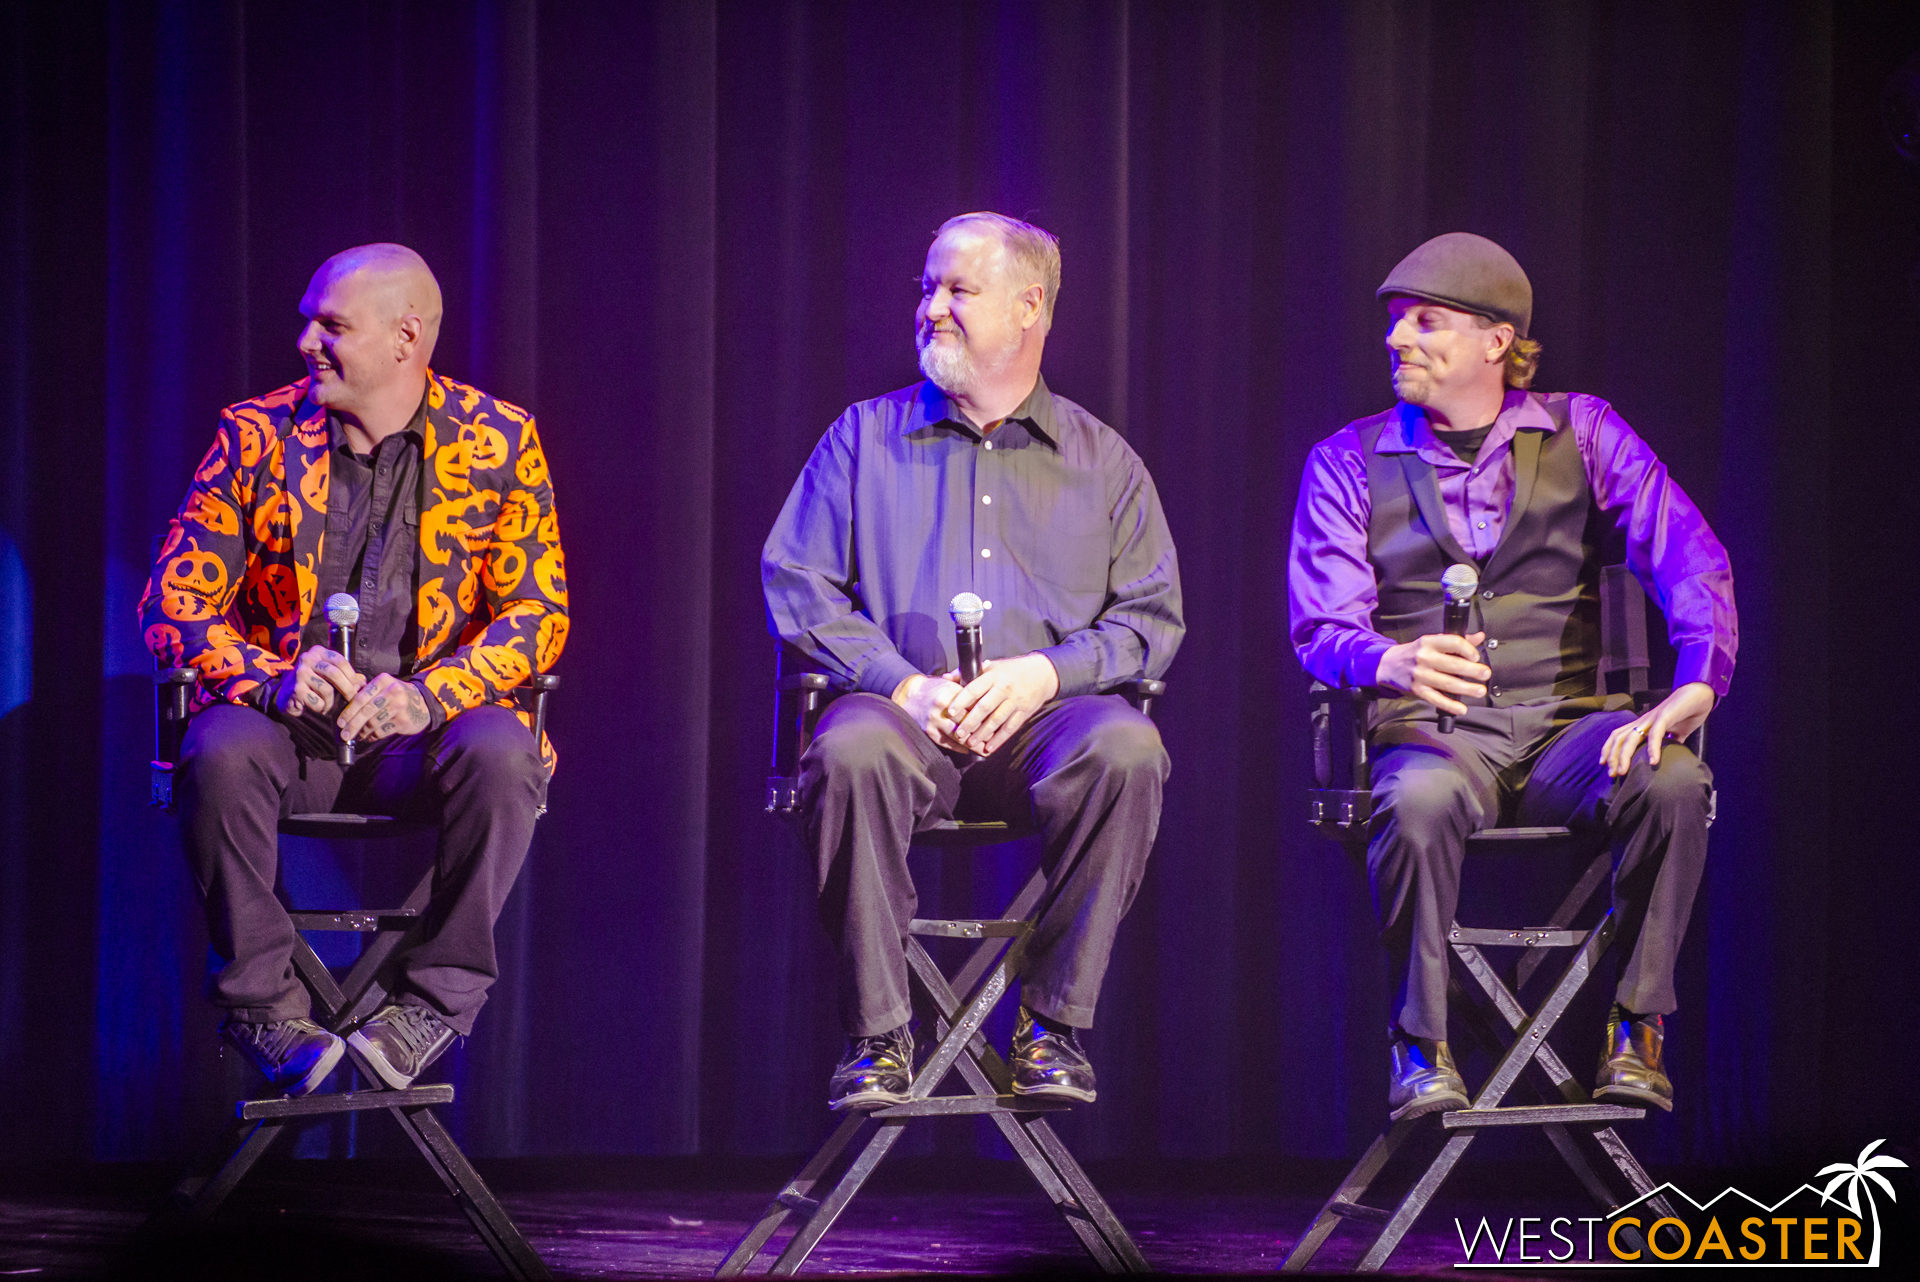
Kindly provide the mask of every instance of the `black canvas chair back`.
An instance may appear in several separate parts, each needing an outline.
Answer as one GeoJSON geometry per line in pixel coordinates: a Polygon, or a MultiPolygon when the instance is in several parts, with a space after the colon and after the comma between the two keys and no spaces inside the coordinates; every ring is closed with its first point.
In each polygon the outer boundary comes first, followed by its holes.
{"type": "MultiPolygon", "coordinates": [[[[1025,943],[1049,903],[1046,874],[1038,868],[998,919],[912,919],[905,944],[911,982],[935,1013],[935,1046],[915,1072],[910,1102],[844,1118],[716,1269],[716,1277],[738,1276],[765,1249],[791,1216],[800,1221],[775,1258],[769,1272],[784,1276],[796,1272],[915,1118],[988,1116],[1094,1260],[1108,1273],[1150,1271],[1136,1244],[1053,1129],[1046,1116],[1071,1106],[1013,1094],[1009,1066],[981,1033],[982,1026],[1018,977],[1025,943]],[[924,937],[979,941],[965,963],[951,975],[942,972],[920,940],[924,937]],[[956,1093],[935,1094],[956,1070],[964,1087],[956,1093]]],[[[799,809],[799,764],[821,714],[837,692],[823,674],[799,669],[790,653],[783,654],[766,810],[791,821],[799,809]]],[[[1018,823],[949,821],[914,836],[914,846],[986,847],[1037,835],[1018,823]]],[[[1115,690],[1148,714],[1165,683],[1142,678],[1115,690]]]]}
{"type": "MultiPolygon", "coordinates": [[[[347,1052],[365,1089],[238,1101],[234,1119],[206,1157],[182,1176],[169,1203],[149,1223],[150,1228],[209,1219],[285,1131],[341,1114],[380,1111],[393,1118],[511,1279],[550,1279],[550,1272],[433,1111],[456,1098],[450,1083],[389,1089],[350,1043],[347,1052]]],[[[296,929],[292,961],[311,998],[313,1020],[343,1037],[387,1002],[387,963],[420,926],[432,887],[431,863],[403,902],[392,908],[291,907],[288,913],[296,929]],[[324,964],[302,932],[351,931],[371,936],[344,975],[337,975],[324,964]]],[[[158,671],[155,681],[155,753],[151,764],[152,804],[172,812],[174,776],[187,727],[189,699],[198,677],[191,667],[158,671]]],[[[381,815],[316,813],[291,815],[279,822],[281,835],[320,839],[381,840],[414,836],[432,829],[381,815]]],[[[557,674],[536,675],[521,698],[533,717],[536,740],[544,732],[549,694],[560,684],[557,674]]]]}
{"type": "MultiPolygon", "coordinates": [[[[1467,1109],[1392,1122],[1374,1141],[1323,1207],[1284,1263],[1282,1272],[1304,1271],[1338,1226],[1352,1221],[1376,1233],[1356,1267],[1361,1272],[1381,1269],[1478,1135],[1493,1127],[1529,1127],[1542,1132],[1590,1196],[1607,1212],[1653,1191],[1655,1184],[1614,1128],[1614,1122],[1645,1118],[1645,1109],[1595,1104],[1547,1039],[1608,948],[1618,926],[1609,907],[1588,927],[1573,925],[1610,880],[1611,852],[1592,837],[1561,826],[1483,829],[1467,841],[1467,867],[1506,852],[1559,853],[1583,869],[1544,924],[1475,928],[1451,922],[1448,940],[1457,965],[1449,979],[1449,1009],[1493,1058],[1494,1066],[1467,1109]],[[1411,1138],[1438,1129],[1444,1142],[1392,1208],[1368,1202],[1368,1193],[1411,1138]],[[1567,958],[1537,1009],[1527,1011],[1517,994],[1555,955],[1567,958]],[[1485,949],[1518,949],[1510,983],[1486,955],[1485,949]],[[1512,1106],[1505,1100],[1524,1081],[1537,1102],[1512,1106]],[[1610,1168],[1624,1184],[1624,1196],[1603,1175],[1610,1168]]],[[[1328,689],[1316,684],[1310,697],[1315,787],[1309,794],[1310,818],[1363,868],[1371,815],[1370,766],[1366,719],[1377,689],[1328,689]]],[[[1647,689],[1650,666],[1644,593],[1625,565],[1611,565],[1601,571],[1601,693],[1630,693],[1641,710],[1664,699],[1670,691],[1647,689]]],[[[1704,757],[1705,727],[1688,739],[1688,746],[1704,757]]],[[[1674,1213],[1662,1196],[1650,1203],[1661,1217],[1674,1213]]],[[[1635,1245],[1631,1228],[1620,1235],[1635,1245]]]]}

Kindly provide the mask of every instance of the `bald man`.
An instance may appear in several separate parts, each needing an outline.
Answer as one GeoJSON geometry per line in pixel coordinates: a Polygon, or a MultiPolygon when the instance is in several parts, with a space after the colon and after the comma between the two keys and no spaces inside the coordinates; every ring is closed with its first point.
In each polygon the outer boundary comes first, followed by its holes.
{"type": "Polygon", "coordinates": [[[443,313],[439,285],[418,253],[397,244],[351,248],[321,265],[300,303],[306,379],[229,408],[170,528],[140,607],[146,645],[163,665],[193,667],[199,677],[175,785],[188,859],[204,896],[209,932],[222,964],[210,986],[224,1036],[290,1096],[316,1090],[352,1043],[389,1087],[406,1087],[472,1025],[497,974],[492,928],[527,852],[551,764],[549,745],[536,742],[512,692],[557,660],[569,626],[564,567],[547,468],[532,415],[429,368],[443,313]],[[373,813],[438,825],[439,849],[422,934],[404,943],[391,964],[393,1001],[350,1030],[321,1028],[290,962],[295,929],[277,896],[277,820],[292,813],[373,813]],[[360,614],[352,660],[330,647],[323,602],[340,593],[356,599],[360,614]],[[338,764],[344,741],[357,745],[351,766],[338,764]]]}

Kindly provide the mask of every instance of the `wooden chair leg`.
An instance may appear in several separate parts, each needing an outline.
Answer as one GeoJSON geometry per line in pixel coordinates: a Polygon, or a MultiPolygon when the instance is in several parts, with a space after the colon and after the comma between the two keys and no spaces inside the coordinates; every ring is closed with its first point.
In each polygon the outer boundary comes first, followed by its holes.
{"type": "Polygon", "coordinates": [[[410,1138],[509,1277],[518,1282],[550,1282],[552,1275],[548,1268],[429,1107],[395,1107],[387,1110],[410,1138]]]}
{"type": "Polygon", "coordinates": [[[715,1272],[714,1277],[731,1277],[740,1274],[759,1253],[785,1220],[794,1213],[811,1217],[821,1205],[815,1193],[841,1154],[856,1137],[873,1122],[871,1114],[849,1114],[796,1175],[776,1196],[761,1217],[737,1243],[715,1272]]]}
{"type": "MultiPolygon", "coordinates": [[[[804,1218],[777,1256],[769,1272],[783,1276],[798,1270],[894,1146],[911,1117],[974,1112],[990,1116],[1035,1181],[1100,1267],[1109,1273],[1151,1271],[1137,1245],[1043,1117],[1053,1106],[1013,1102],[1009,1067],[981,1036],[980,1027],[1006,994],[1019,965],[1025,941],[1025,927],[1008,936],[986,939],[950,981],[915,937],[905,941],[910,973],[936,1008],[936,1046],[916,1074],[909,1104],[845,1118],[716,1268],[714,1277],[737,1277],[763,1251],[790,1215],[804,1218]],[[824,1197],[815,1196],[842,1154],[870,1126],[877,1126],[824,1197]],[[954,1070],[967,1082],[968,1095],[959,1097],[933,1095],[954,1070]]],[[[1040,907],[1048,886],[1043,872],[1035,872],[1000,921],[1030,921],[1040,907]]]]}

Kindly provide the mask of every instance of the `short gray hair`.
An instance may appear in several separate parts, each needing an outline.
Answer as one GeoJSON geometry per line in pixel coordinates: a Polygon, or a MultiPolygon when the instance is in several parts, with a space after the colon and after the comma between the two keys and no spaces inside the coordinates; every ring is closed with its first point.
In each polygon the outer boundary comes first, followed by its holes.
{"type": "Polygon", "coordinates": [[[950,218],[934,232],[935,239],[953,229],[967,227],[989,228],[1005,250],[1009,270],[1017,269],[1021,288],[1037,281],[1043,288],[1042,333],[1049,331],[1061,282],[1061,260],[1058,237],[1046,230],[1028,222],[989,211],[975,211],[950,218]]]}

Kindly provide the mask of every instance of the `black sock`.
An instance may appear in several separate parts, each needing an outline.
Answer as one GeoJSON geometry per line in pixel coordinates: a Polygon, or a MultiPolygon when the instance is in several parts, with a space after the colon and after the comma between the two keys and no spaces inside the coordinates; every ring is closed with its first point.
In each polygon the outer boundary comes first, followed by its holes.
{"type": "Polygon", "coordinates": [[[1022,1009],[1039,1033],[1053,1035],[1072,1041],[1079,1030],[1065,1022],[1049,1017],[1043,1017],[1023,1006],[1022,1009]]]}

